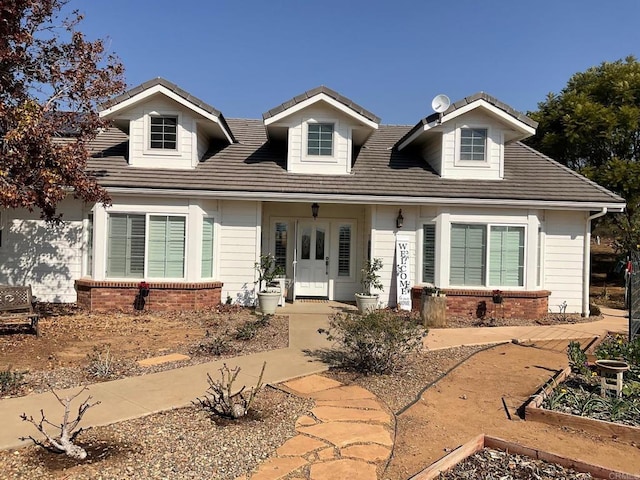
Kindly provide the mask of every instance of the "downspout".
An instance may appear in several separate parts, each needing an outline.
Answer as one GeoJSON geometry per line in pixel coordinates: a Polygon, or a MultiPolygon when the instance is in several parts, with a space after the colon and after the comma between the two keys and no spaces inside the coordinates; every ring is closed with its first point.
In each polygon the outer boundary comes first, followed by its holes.
{"type": "Polygon", "coordinates": [[[595,219],[604,216],[608,210],[606,206],[601,211],[590,216],[587,219],[584,238],[584,259],[583,282],[582,317],[588,317],[590,313],[589,304],[590,267],[590,253],[591,231],[591,222],[595,219]]]}

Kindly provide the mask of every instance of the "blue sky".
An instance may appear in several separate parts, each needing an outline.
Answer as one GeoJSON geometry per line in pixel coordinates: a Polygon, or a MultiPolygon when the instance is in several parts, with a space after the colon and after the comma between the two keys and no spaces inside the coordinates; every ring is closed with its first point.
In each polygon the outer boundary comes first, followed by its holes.
{"type": "Polygon", "coordinates": [[[298,94],[323,84],[345,95],[382,118],[386,124],[413,124],[432,112],[431,99],[438,93],[446,93],[453,101],[482,90],[521,111],[534,110],[549,92],[559,92],[572,74],[605,61],[613,61],[631,55],[640,56],[640,0],[466,0],[448,1],[416,0],[324,0],[320,3],[306,0],[151,0],[71,0],[69,6],[80,10],[86,16],[80,28],[91,38],[108,37],[111,50],[125,63],[127,84],[132,87],[154,77],[162,76],[222,111],[229,118],[260,118],[261,114],[298,94]]]}

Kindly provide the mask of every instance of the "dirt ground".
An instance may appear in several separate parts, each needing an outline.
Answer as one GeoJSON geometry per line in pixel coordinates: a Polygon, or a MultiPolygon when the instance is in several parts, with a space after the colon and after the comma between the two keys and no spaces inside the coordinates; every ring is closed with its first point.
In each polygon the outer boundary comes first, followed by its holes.
{"type": "Polygon", "coordinates": [[[93,349],[109,343],[113,358],[132,361],[172,353],[189,354],[194,344],[203,339],[207,331],[214,335],[221,335],[224,331],[231,332],[245,322],[258,319],[250,310],[223,306],[217,309],[197,313],[192,312],[156,313],[143,312],[139,314],[123,313],[93,314],[81,311],[71,306],[43,307],[44,312],[40,321],[40,337],[27,332],[16,333],[15,329],[0,329],[0,371],[9,368],[18,371],[52,370],[61,367],[79,367],[88,365],[87,355],[93,353],[93,349]]]}
{"type": "Polygon", "coordinates": [[[640,473],[640,446],[572,430],[520,419],[515,412],[521,404],[557,371],[567,367],[566,345],[565,341],[541,343],[529,346],[510,344],[502,345],[477,353],[424,393],[419,401],[398,416],[396,440],[393,455],[383,478],[392,480],[409,478],[452,450],[481,433],[486,434],[587,462],[630,473],[640,473]],[[508,419],[501,399],[504,399],[512,419],[508,419]]]}

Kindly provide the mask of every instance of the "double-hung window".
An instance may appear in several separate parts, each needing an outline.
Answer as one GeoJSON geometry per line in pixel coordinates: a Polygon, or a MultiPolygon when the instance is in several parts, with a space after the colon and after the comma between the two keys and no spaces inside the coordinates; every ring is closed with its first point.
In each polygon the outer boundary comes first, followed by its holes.
{"type": "Polygon", "coordinates": [[[450,276],[450,285],[455,286],[505,286],[516,287],[524,285],[524,274],[525,228],[521,226],[511,226],[464,224],[451,224],[450,276]]]}
{"type": "Polygon", "coordinates": [[[156,115],[150,117],[150,142],[149,147],[152,149],[175,150],[177,149],[177,128],[178,118],[175,116],[154,116],[156,115]]]}
{"type": "Polygon", "coordinates": [[[483,162],[487,160],[486,156],[487,146],[487,128],[460,128],[460,146],[459,159],[463,161],[479,161],[483,162]]]}
{"type": "Polygon", "coordinates": [[[182,216],[130,214],[110,214],[108,224],[107,271],[107,277],[126,278],[184,278],[185,254],[186,217],[182,216]]]}
{"type": "Polygon", "coordinates": [[[333,124],[319,123],[308,123],[307,150],[307,155],[312,156],[333,156],[333,136],[334,126],[333,124]]]}

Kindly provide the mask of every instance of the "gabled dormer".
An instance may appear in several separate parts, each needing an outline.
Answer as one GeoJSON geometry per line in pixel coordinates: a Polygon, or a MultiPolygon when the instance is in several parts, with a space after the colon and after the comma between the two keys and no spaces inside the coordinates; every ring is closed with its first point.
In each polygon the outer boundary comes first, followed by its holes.
{"type": "Polygon", "coordinates": [[[111,100],[102,106],[100,116],[111,121],[118,128],[129,135],[128,161],[131,166],[147,168],[194,169],[213,142],[234,143],[234,137],[225,119],[218,110],[193,96],[176,85],[161,78],[156,78],[140,85],[111,100]]]}
{"type": "Polygon", "coordinates": [[[435,113],[425,118],[415,126],[395,144],[398,150],[411,149],[419,151],[430,166],[444,178],[501,180],[504,175],[504,145],[534,135],[537,125],[535,121],[485,93],[478,93],[453,104],[443,113],[435,113]]]}
{"type": "Polygon", "coordinates": [[[380,119],[349,99],[326,87],[321,86],[297,96],[264,114],[263,119],[269,140],[275,142],[287,142],[287,171],[294,173],[321,174],[350,174],[354,149],[362,146],[378,127],[380,119]]]}

